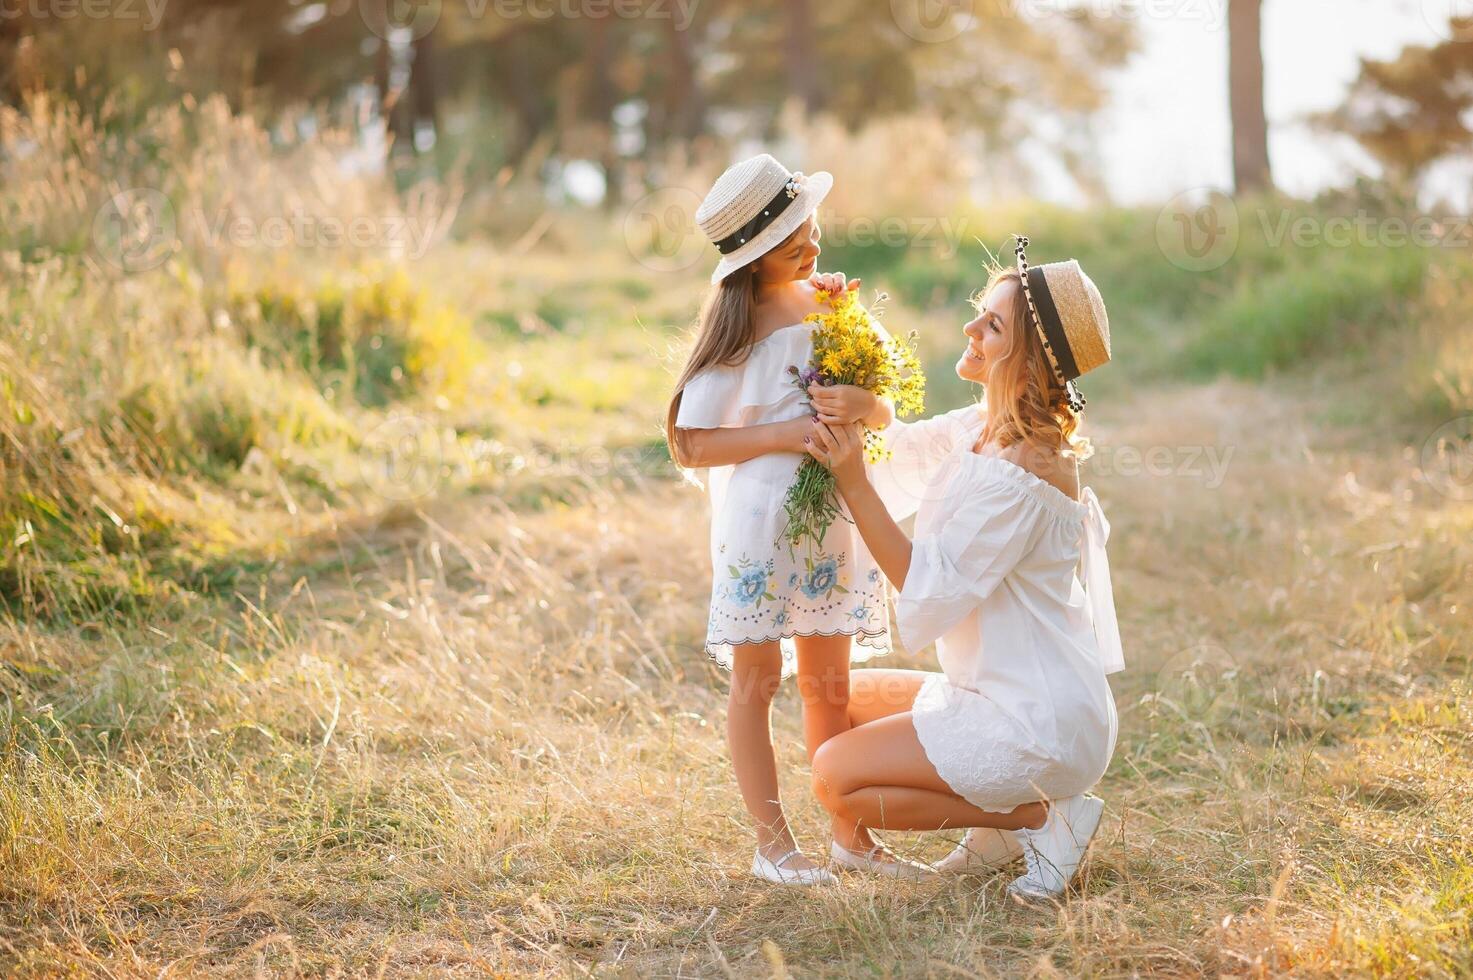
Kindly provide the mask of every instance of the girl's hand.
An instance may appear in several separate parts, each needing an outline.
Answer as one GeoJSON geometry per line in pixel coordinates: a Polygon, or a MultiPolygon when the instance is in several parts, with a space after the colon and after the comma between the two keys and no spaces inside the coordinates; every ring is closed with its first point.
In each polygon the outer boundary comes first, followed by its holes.
{"type": "Polygon", "coordinates": [[[870,416],[878,406],[880,399],[872,392],[854,385],[838,385],[828,386],[813,384],[806,389],[812,406],[820,422],[832,425],[848,425],[862,420],[870,416]]]}
{"type": "Polygon", "coordinates": [[[807,452],[833,473],[841,490],[847,486],[852,486],[867,480],[863,452],[863,432],[859,425],[827,425],[815,419],[812,424],[813,431],[807,440],[807,452]]]}
{"type": "Polygon", "coordinates": [[[835,272],[826,274],[816,273],[810,277],[809,283],[817,289],[824,290],[833,296],[844,291],[854,291],[858,289],[861,283],[861,279],[847,280],[843,273],[835,272]]]}

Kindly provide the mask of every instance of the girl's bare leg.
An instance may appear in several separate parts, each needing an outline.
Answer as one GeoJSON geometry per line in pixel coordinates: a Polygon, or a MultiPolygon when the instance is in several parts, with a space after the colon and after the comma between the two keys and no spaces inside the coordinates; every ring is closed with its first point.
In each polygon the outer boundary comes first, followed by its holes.
{"type": "MultiPolygon", "coordinates": [[[[782,809],[770,725],[770,706],[780,684],[782,660],[779,642],[771,641],[766,643],[733,645],[733,666],[728,703],[727,724],[729,747],[738,785],[746,807],[753,821],[759,850],[770,859],[775,860],[796,846],[782,809]]],[[[801,854],[782,864],[785,870],[799,870],[818,866],[801,854]]]]}
{"type": "Polygon", "coordinates": [[[927,758],[908,710],[883,716],[854,728],[826,742],[814,758],[814,789],[820,800],[838,818],[848,819],[863,828],[922,831],[965,827],[989,827],[1011,830],[1041,827],[1047,815],[1044,803],[1028,803],[1004,815],[981,810],[951,791],[927,758]]]}

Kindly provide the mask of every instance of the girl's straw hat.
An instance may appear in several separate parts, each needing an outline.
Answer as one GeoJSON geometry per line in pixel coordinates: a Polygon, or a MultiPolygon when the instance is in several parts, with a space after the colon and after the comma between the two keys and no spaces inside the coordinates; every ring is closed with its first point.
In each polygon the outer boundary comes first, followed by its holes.
{"type": "Polygon", "coordinates": [[[1071,408],[1077,412],[1084,408],[1085,400],[1075,384],[1076,378],[1110,361],[1111,353],[1108,317],[1102,296],[1094,283],[1075,259],[1030,267],[1025,252],[1030,240],[1023,236],[1015,236],[1017,264],[1023,290],[1034,326],[1038,331],[1055,374],[1065,389],[1071,408]]]}
{"type": "Polygon", "coordinates": [[[828,172],[819,172],[805,177],[801,172],[790,172],[770,155],[763,154],[733,165],[720,176],[697,210],[694,220],[723,257],[710,278],[713,285],[776,247],[795,231],[826,197],[834,182],[828,172]]]}

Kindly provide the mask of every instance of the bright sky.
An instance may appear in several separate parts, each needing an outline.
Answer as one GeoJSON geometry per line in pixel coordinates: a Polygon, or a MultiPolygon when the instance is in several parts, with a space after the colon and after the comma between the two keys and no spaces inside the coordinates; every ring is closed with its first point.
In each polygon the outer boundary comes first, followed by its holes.
{"type": "MultiPolygon", "coordinates": [[[[1095,123],[1107,187],[1120,202],[1163,201],[1182,191],[1199,187],[1231,188],[1231,152],[1227,86],[1226,0],[1084,0],[1095,10],[1132,11],[1140,32],[1141,50],[1110,82],[1111,104],[1095,123]]],[[[1302,121],[1308,114],[1338,105],[1358,70],[1359,57],[1391,58],[1409,43],[1436,43],[1454,10],[1473,14],[1473,0],[1264,0],[1264,47],[1271,161],[1278,186],[1294,195],[1307,195],[1374,167],[1353,143],[1311,131],[1302,121]]],[[[1467,170],[1459,181],[1444,171],[1439,188],[1467,199],[1467,170]]],[[[1044,196],[1067,200],[1073,195],[1065,184],[1040,188],[1044,196]]]]}

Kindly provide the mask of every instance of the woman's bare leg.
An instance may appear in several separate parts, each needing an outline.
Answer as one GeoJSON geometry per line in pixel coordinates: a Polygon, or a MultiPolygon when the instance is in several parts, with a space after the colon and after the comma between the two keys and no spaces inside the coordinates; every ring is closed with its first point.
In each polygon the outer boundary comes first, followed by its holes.
{"type": "MultiPolygon", "coordinates": [[[[739,789],[753,822],[759,850],[773,861],[795,846],[781,803],[770,726],[771,704],[780,684],[782,661],[779,642],[771,641],[766,643],[734,645],[731,684],[728,701],[727,725],[729,748],[739,789]]],[[[800,855],[782,865],[787,870],[810,868],[817,865],[800,855]]]]}
{"type": "MultiPolygon", "coordinates": [[[[920,671],[885,669],[849,670],[851,637],[798,637],[798,686],[804,702],[805,735],[810,763],[820,746],[831,738],[871,719],[909,709],[927,673],[920,671]]],[[[876,845],[867,828],[836,812],[831,823],[833,839],[849,850],[867,852],[876,845]]]]}
{"type": "Polygon", "coordinates": [[[836,817],[849,820],[864,828],[920,831],[967,827],[991,827],[1010,830],[1041,826],[1047,815],[1043,803],[1023,804],[1007,815],[981,810],[953,792],[936,771],[925,754],[908,711],[890,714],[859,726],[826,742],[814,758],[814,789],[819,798],[836,817]]]}
{"type": "Polygon", "coordinates": [[[850,729],[889,715],[910,710],[922,685],[931,672],[907,669],[881,668],[865,668],[851,672],[848,714],[850,729]]]}

